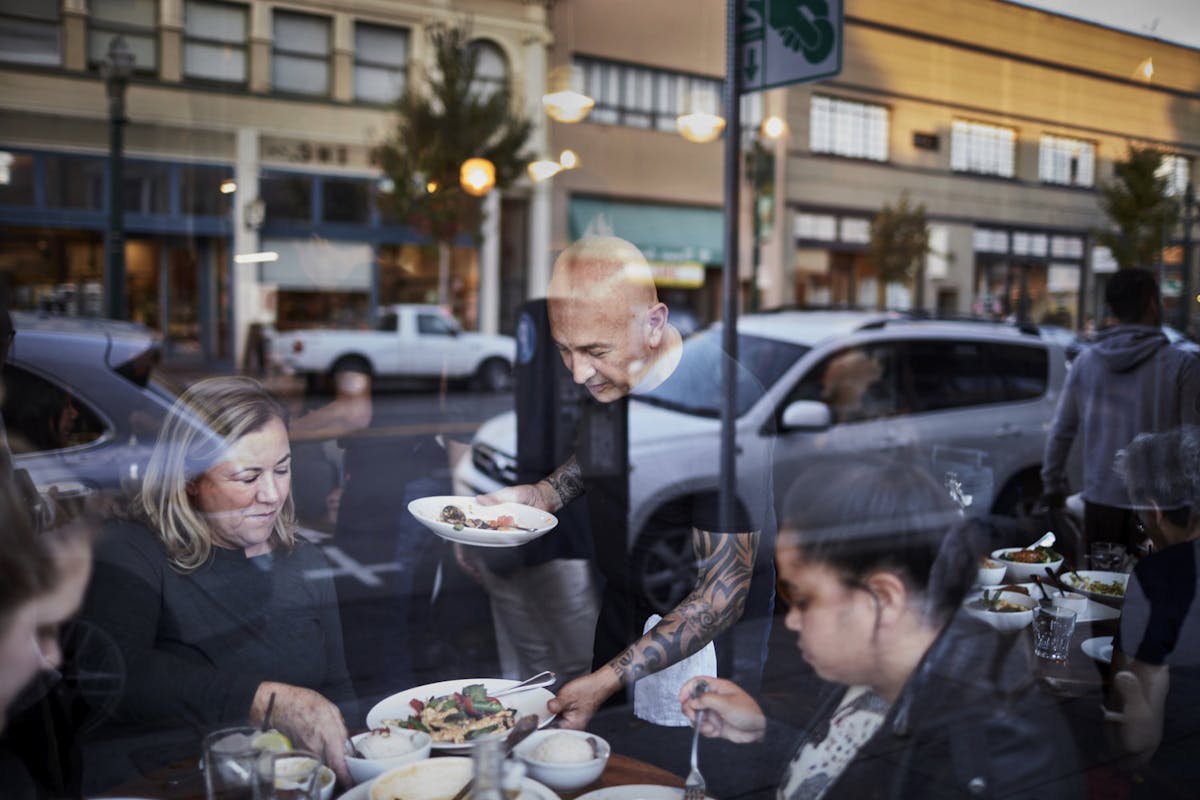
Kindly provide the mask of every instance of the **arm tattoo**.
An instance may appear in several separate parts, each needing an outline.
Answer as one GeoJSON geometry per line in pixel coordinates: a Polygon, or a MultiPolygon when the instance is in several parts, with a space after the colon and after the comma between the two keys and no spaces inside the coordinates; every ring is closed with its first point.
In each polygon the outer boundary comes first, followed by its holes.
{"type": "Polygon", "coordinates": [[[698,577],[692,592],[651,630],[630,646],[608,665],[625,685],[629,685],[644,676],[660,670],[698,651],[714,638],[734,624],[741,616],[750,587],[759,536],[758,532],[727,534],[693,530],[693,544],[698,566],[698,577]]]}
{"type": "Polygon", "coordinates": [[[581,476],[581,471],[575,456],[573,454],[567,461],[553,472],[545,480],[557,494],[564,506],[584,493],[584,487],[581,476]]]}

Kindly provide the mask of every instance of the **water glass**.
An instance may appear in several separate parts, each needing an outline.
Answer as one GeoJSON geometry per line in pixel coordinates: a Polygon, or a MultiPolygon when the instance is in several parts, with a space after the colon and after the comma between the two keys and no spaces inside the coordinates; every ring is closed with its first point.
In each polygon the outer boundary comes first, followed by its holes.
{"type": "Polygon", "coordinates": [[[315,754],[301,750],[292,751],[263,755],[259,763],[260,782],[267,788],[262,800],[319,800],[321,787],[321,762],[315,754]]]}
{"type": "Polygon", "coordinates": [[[263,752],[250,744],[259,731],[256,727],[243,726],[218,730],[205,737],[203,744],[203,762],[207,800],[265,800],[269,784],[264,784],[260,776],[259,762],[263,752]]]}
{"type": "Polygon", "coordinates": [[[1065,661],[1068,656],[1076,622],[1076,612],[1068,608],[1039,606],[1033,614],[1034,653],[1039,657],[1057,661],[1065,661]]]}
{"type": "Polygon", "coordinates": [[[1120,571],[1125,559],[1126,551],[1124,546],[1114,542],[1101,541],[1091,543],[1089,550],[1089,562],[1092,569],[1103,571],[1120,571]]]}

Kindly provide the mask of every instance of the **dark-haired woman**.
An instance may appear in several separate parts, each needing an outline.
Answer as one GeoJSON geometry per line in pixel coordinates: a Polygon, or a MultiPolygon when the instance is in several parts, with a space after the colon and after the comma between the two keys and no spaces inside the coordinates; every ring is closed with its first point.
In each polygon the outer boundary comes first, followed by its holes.
{"type": "MultiPolygon", "coordinates": [[[[1047,700],[1038,694],[1026,650],[957,612],[975,571],[971,536],[944,489],[927,475],[904,464],[866,460],[800,477],[787,498],[775,553],[781,597],[788,606],[786,622],[803,657],[821,678],[844,686],[819,713],[784,770],[776,795],[783,800],[807,800],[811,798],[1081,797],[1083,793],[1070,736],[1047,700]]],[[[761,741],[767,734],[767,719],[759,705],[733,682],[706,678],[710,691],[693,699],[694,679],[679,693],[684,712],[694,721],[697,710],[706,709],[700,732],[738,742],[761,741]]]]}

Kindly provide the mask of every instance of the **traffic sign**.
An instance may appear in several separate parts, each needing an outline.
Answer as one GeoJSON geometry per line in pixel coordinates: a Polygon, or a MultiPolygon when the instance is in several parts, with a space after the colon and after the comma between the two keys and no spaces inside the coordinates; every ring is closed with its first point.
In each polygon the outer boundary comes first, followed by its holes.
{"type": "Polygon", "coordinates": [[[838,74],[842,68],[842,46],[844,15],[843,0],[744,0],[739,31],[739,46],[742,52],[740,85],[744,93],[796,83],[809,82],[838,74]]]}

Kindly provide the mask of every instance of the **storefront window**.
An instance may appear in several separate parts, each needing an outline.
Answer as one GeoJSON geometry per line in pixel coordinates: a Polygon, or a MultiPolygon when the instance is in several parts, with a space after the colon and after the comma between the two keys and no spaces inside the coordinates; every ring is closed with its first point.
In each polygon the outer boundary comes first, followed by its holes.
{"type": "Polygon", "coordinates": [[[16,154],[0,150],[0,205],[21,206],[33,205],[34,201],[34,157],[28,154],[16,154]]]}
{"type": "Polygon", "coordinates": [[[323,184],[323,217],[326,222],[365,224],[369,221],[369,184],[363,181],[334,180],[326,179],[323,184]]]}
{"type": "Polygon", "coordinates": [[[307,176],[292,175],[288,176],[266,176],[260,182],[260,195],[266,207],[266,217],[268,222],[310,222],[312,218],[312,201],[313,179],[307,176]]]}
{"type": "Polygon", "coordinates": [[[104,207],[103,194],[105,182],[104,177],[105,167],[104,160],[99,158],[82,158],[55,156],[47,156],[45,160],[46,182],[46,204],[52,208],[64,208],[100,210],[104,207]]]}
{"type": "Polygon", "coordinates": [[[124,166],[122,188],[124,211],[139,214],[169,214],[169,166],[164,163],[142,162],[126,162],[124,166]]]}
{"type": "Polygon", "coordinates": [[[233,194],[221,192],[222,184],[230,178],[230,172],[227,168],[202,166],[183,166],[180,171],[181,197],[182,212],[186,215],[213,216],[224,216],[230,213],[233,194]]]}

